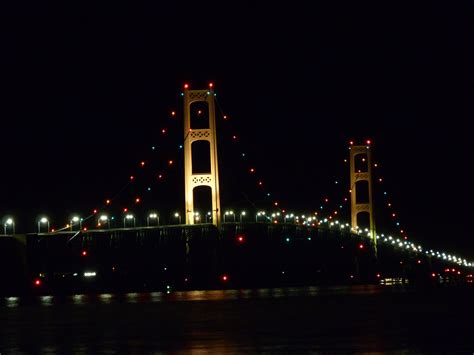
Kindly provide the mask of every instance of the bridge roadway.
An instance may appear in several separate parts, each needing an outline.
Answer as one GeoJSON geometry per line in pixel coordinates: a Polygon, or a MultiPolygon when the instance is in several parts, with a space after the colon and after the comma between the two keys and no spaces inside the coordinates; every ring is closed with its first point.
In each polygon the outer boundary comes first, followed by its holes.
{"type": "MultiPolygon", "coordinates": [[[[256,223],[224,223],[219,230],[213,224],[180,225],[75,231],[8,236],[0,238],[0,275],[3,281],[0,294],[12,294],[28,292],[46,293],[92,291],[143,291],[184,289],[200,289],[254,287],[276,287],[288,285],[303,285],[373,283],[392,279],[414,282],[438,282],[445,265],[421,253],[397,250],[390,246],[379,246],[377,260],[368,238],[335,230],[291,224],[256,223]]],[[[451,277],[448,282],[460,281],[451,277]]]]}

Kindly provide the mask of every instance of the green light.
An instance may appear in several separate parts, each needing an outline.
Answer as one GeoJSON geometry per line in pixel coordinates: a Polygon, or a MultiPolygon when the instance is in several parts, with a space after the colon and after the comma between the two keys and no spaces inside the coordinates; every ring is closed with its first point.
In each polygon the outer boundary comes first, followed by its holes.
{"type": "Polygon", "coordinates": [[[311,241],[311,237],[308,237],[307,240],[310,241],[311,241]]]}

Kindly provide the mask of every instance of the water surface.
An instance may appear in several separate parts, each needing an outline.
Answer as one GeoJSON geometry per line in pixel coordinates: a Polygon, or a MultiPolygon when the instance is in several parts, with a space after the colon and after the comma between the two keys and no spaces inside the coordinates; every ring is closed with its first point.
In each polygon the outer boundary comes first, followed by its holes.
{"type": "Polygon", "coordinates": [[[457,352],[473,354],[474,348],[474,288],[436,288],[412,290],[399,286],[370,286],[283,288],[247,290],[226,290],[111,294],[54,296],[41,296],[30,298],[5,297],[0,300],[0,354],[27,353],[127,353],[137,354],[163,352],[243,353],[266,352],[274,353],[339,352],[453,353],[457,352]]]}

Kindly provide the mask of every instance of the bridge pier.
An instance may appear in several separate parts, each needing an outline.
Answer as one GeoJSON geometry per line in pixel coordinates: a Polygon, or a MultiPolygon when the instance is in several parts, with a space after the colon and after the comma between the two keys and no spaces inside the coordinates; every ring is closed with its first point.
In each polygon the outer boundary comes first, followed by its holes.
{"type": "Polygon", "coordinates": [[[375,224],[373,209],[372,188],[372,173],[371,150],[369,145],[350,146],[350,182],[351,204],[351,226],[354,231],[358,228],[358,215],[361,213],[369,213],[369,228],[370,238],[375,251],[375,255],[377,255],[377,244],[375,224]],[[357,203],[357,182],[366,181],[368,185],[368,200],[361,203],[357,203]],[[367,169],[364,171],[356,169],[356,157],[360,155],[365,156],[367,169]]]}
{"type": "Polygon", "coordinates": [[[189,90],[185,85],[184,96],[184,154],[185,176],[185,202],[186,224],[194,224],[194,189],[199,186],[207,186],[211,188],[212,210],[212,223],[218,227],[220,227],[221,219],[218,167],[217,148],[217,142],[215,116],[214,93],[213,89],[205,90],[189,90]],[[192,161],[192,147],[193,143],[198,141],[205,141],[209,142],[210,150],[210,171],[203,173],[194,173],[192,161]],[[193,129],[190,108],[193,102],[206,102],[208,105],[208,128],[200,129],[193,129]]]}

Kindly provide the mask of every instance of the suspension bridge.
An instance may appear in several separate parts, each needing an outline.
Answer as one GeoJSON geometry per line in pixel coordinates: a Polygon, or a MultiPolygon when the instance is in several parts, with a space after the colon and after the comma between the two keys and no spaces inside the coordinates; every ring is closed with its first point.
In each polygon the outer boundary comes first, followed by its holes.
{"type": "MultiPolygon", "coordinates": [[[[15,217],[7,215],[3,220],[3,234],[0,238],[1,276],[3,280],[2,293],[35,292],[64,292],[81,290],[162,289],[170,292],[175,289],[278,286],[287,285],[366,283],[473,283],[473,263],[463,257],[444,251],[430,249],[408,238],[390,201],[384,202],[395,227],[392,234],[377,233],[374,211],[380,207],[374,203],[374,183],[382,183],[384,179],[375,177],[371,141],[358,144],[350,141],[348,157],[343,160],[348,164],[349,186],[341,186],[344,195],[333,208],[329,208],[330,198],[325,198],[311,211],[297,213],[286,207],[265,189],[266,183],[257,175],[255,166],[245,167],[253,184],[267,200],[266,209],[252,202],[249,209],[221,208],[219,174],[217,114],[225,121],[227,117],[218,104],[212,83],[208,88],[192,91],[187,83],[182,91],[184,124],[183,141],[175,144],[184,155],[184,210],[163,212],[151,211],[140,217],[132,212],[144,199],[138,194],[131,199],[131,206],[113,210],[123,191],[135,184],[143,174],[130,175],[122,189],[112,198],[105,198],[101,207],[95,208],[86,216],[75,215],[56,229],[48,216],[41,216],[36,223],[37,230],[24,234],[15,234],[15,217]],[[341,219],[343,206],[349,206],[350,220],[341,219]],[[207,201],[202,201],[202,195],[195,193],[200,189],[205,189],[207,201]],[[206,206],[205,210],[196,208],[197,204],[206,206]],[[198,149],[205,152],[196,158],[198,149]]],[[[162,170],[153,177],[158,181],[164,180],[168,169],[175,168],[176,160],[166,158],[162,170]]],[[[144,169],[149,162],[139,161],[139,169],[144,169]]],[[[177,111],[171,111],[170,118],[177,118],[177,111]]],[[[161,135],[167,135],[167,128],[162,128],[161,135]]],[[[233,142],[238,140],[237,135],[230,135],[233,142]]]]}

